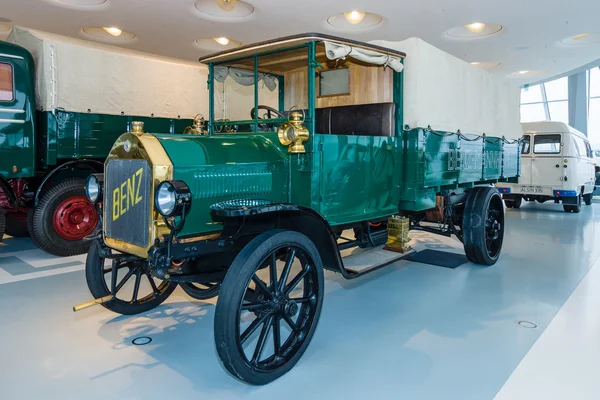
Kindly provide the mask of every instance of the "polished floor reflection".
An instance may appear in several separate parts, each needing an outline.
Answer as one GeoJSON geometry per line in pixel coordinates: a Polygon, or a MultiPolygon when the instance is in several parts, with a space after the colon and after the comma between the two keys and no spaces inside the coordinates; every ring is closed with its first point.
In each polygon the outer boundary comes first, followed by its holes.
{"type": "MultiPolygon", "coordinates": [[[[404,260],[352,282],[332,273],[326,273],[326,293],[321,318],[315,337],[298,365],[281,379],[265,387],[249,387],[231,378],[219,364],[213,342],[214,304],[193,300],[178,288],[165,304],[146,314],[130,317],[119,316],[99,307],[73,314],[71,306],[89,299],[83,269],[85,257],[54,258],[34,249],[29,240],[8,238],[0,247],[0,352],[4,360],[0,369],[0,383],[4,399],[150,399],[168,397],[215,399],[316,398],[339,399],[370,398],[443,399],[493,399],[513,373],[517,380],[516,368],[538,340],[600,255],[600,204],[584,207],[580,214],[565,214],[560,205],[527,203],[521,210],[508,210],[503,256],[496,266],[486,268],[467,263],[453,270],[404,260]],[[148,336],[153,341],[145,346],[132,345],[133,338],[148,336]]],[[[459,252],[462,246],[455,240],[413,232],[417,249],[428,248],[459,252]]],[[[598,335],[591,339],[598,346],[598,335]]]]}

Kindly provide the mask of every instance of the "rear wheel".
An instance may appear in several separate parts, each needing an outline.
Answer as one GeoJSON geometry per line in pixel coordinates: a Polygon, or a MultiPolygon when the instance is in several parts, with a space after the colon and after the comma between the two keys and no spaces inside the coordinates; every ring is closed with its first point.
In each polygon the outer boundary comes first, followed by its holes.
{"type": "Polygon", "coordinates": [[[117,314],[132,315],[148,311],[158,306],[167,299],[177,286],[177,283],[162,281],[152,277],[149,271],[147,261],[141,259],[125,262],[114,260],[110,264],[101,256],[99,244],[96,242],[90,247],[86,261],[85,274],[88,287],[94,298],[98,298],[111,295],[113,267],[117,272],[115,283],[115,299],[101,305],[117,314]]]}
{"type": "Polygon", "coordinates": [[[520,209],[520,208],[522,204],[522,197],[516,197],[513,201],[513,207],[516,209],[520,209]]]}
{"type": "Polygon", "coordinates": [[[207,283],[188,282],[184,283],[180,283],[181,288],[191,297],[200,300],[206,300],[215,297],[219,294],[220,287],[220,283],[216,282],[207,283]]]}
{"type": "Polygon", "coordinates": [[[584,194],[583,197],[583,201],[584,201],[587,206],[588,204],[588,206],[592,204],[593,193],[588,193],[590,194],[584,194]]]}
{"type": "Polygon", "coordinates": [[[563,208],[565,212],[574,213],[578,213],[581,211],[582,197],[583,196],[579,195],[577,197],[577,204],[575,205],[571,205],[563,204],[563,208]]]}
{"type": "Polygon", "coordinates": [[[223,282],[216,308],[214,329],[217,351],[224,366],[232,375],[245,382],[256,385],[266,384],[284,375],[298,362],[313,337],[322,308],[324,280],[320,256],[312,241],[296,231],[271,230],[258,236],[244,247],[230,267],[223,282]]]}
{"type": "Polygon", "coordinates": [[[504,227],[504,210],[501,197],[497,190],[492,187],[475,187],[469,194],[466,203],[463,218],[463,241],[466,255],[470,262],[483,265],[492,265],[496,263],[500,255],[503,241],[504,227]]]}
{"type": "Polygon", "coordinates": [[[30,227],[29,231],[34,242],[38,247],[51,254],[59,256],[69,256],[86,253],[91,243],[82,240],[93,232],[99,220],[98,215],[94,207],[87,199],[85,195],[85,180],[78,178],[73,178],[59,183],[47,191],[35,208],[29,221],[30,227]]]}
{"type": "Polygon", "coordinates": [[[19,213],[8,213],[6,216],[6,234],[13,237],[25,237],[29,236],[29,233],[27,223],[27,213],[17,212],[19,213]]]}

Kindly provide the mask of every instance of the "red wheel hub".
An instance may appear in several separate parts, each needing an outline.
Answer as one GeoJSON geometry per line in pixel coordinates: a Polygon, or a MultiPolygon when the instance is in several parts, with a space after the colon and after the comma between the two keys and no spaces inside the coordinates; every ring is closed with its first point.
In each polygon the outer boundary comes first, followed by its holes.
{"type": "Polygon", "coordinates": [[[61,203],[54,213],[53,222],[54,228],[58,235],[67,240],[80,240],[92,233],[98,222],[98,215],[92,204],[83,196],[75,196],[67,199],[61,203]]]}

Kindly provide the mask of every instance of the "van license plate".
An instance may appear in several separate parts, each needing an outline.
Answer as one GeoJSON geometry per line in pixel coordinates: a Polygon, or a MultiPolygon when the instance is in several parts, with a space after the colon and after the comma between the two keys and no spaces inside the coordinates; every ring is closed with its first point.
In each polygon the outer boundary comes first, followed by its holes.
{"type": "Polygon", "coordinates": [[[520,192],[523,193],[543,193],[543,188],[539,186],[522,186],[520,192]]]}

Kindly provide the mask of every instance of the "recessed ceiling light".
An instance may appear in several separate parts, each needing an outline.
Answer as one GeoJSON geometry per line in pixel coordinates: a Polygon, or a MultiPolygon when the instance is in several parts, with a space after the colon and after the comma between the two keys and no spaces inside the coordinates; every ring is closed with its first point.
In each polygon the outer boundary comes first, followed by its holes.
{"type": "Polygon", "coordinates": [[[547,75],[548,71],[540,70],[520,70],[509,74],[509,77],[520,79],[529,79],[543,77],[546,73],[547,75]]]}
{"type": "Polygon", "coordinates": [[[195,42],[197,46],[205,50],[221,51],[238,47],[243,44],[239,41],[224,37],[218,38],[205,38],[197,39],[195,42]]]}
{"type": "Polygon", "coordinates": [[[471,65],[475,66],[480,69],[486,70],[490,70],[499,66],[501,64],[497,62],[471,62],[471,65]]]}
{"type": "Polygon", "coordinates": [[[469,30],[474,33],[480,33],[485,29],[486,25],[486,24],[479,22],[475,22],[470,24],[465,25],[465,27],[469,30]]]}
{"type": "Polygon", "coordinates": [[[518,74],[522,75],[526,74],[530,72],[529,70],[520,70],[519,72],[518,70],[518,74]]]}
{"type": "Polygon", "coordinates": [[[353,11],[347,12],[344,13],[344,16],[349,23],[352,24],[357,24],[361,22],[364,18],[366,12],[362,12],[354,10],[353,11]]]}
{"type": "Polygon", "coordinates": [[[93,26],[89,27],[84,27],[81,32],[81,36],[85,38],[110,44],[125,44],[134,42],[137,38],[136,34],[114,27],[106,27],[93,26]]]}
{"type": "Polygon", "coordinates": [[[382,23],[383,19],[380,15],[372,13],[357,11],[351,11],[344,13],[337,14],[330,16],[327,20],[328,24],[341,30],[362,30],[376,27],[382,23]]]}
{"type": "Polygon", "coordinates": [[[600,34],[596,33],[583,33],[577,35],[565,38],[560,41],[561,44],[569,46],[583,46],[600,43],[600,34]]]}
{"type": "Polygon", "coordinates": [[[195,3],[195,8],[200,12],[202,16],[209,19],[220,20],[226,19],[231,20],[236,19],[240,19],[250,16],[254,11],[254,7],[247,2],[240,0],[231,1],[223,0],[197,0],[195,3]]]}
{"type": "Polygon", "coordinates": [[[213,38],[216,42],[224,46],[228,45],[230,43],[230,39],[229,39],[225,37],[221,37],[219,38],[213,38]]]}
{"type": "Polygon", "coordinates": [[[491,36],[502,32],[503,26],[499,24],[476,22],[462,26],[460,26],[450,29],[445,32],[445,36],[454,39],[467,40],[474,39],[478,39],[491,36]]]}
{"type": "Polygon", "coordinates": [[[114,27],[103,27],[104,30],[110,34],[116,37],[120,36],[122,34],[122,30],[118,28],[114,27]]]}

